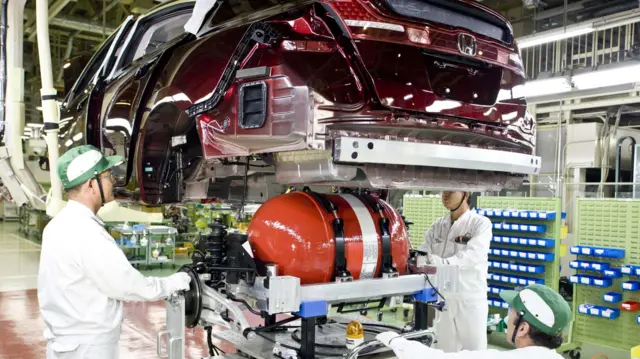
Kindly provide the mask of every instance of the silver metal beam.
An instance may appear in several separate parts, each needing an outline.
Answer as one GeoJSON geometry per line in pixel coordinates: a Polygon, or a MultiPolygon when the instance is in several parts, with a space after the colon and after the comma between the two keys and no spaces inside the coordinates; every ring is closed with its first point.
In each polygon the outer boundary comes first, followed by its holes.
{"type": "MultiPolygon", "coordinates": [[[[86,32],[94,34],[103,35],[103,29],[101,25],[96,25],[95,23],[77,18],[73,18],[64,16],[58,16],[50,21],[50,26],[54,26],[86,32]]],[[[25,19],[35,16],[35,12],[30,9],[25,9],[25,19]]],[[[108,27],[104,30],[106,34],[110,34],[114,32],[117,28],[108,27]]]]}
{"type": "MultiPolygon", "coordinates": [[[[63,17],[58,17],[51,20],[50,24],[54,26],[65,27],[63,28],[74,29],[79,30],[83,32],[86,32],[103,35],[103,27],[90,22],[83,21],[81,20],[63,17]]],[[[108,27],[104,29],[104,33],[108,35],[117,30],[115,28],[108,27]]]]}
{"type": "Polygon", "coordinates": [[[423,166],[504,172],[509,173],[536,174],[540,171],[541,157],[512,152],[457,146],[437,144],[347,137],[338,137],[335,141],[334,160],[339,163],[362,164],[366,163],[377,164],[390,164],[422,167],[423,166]]]}
{"type": "Polygon", "coordinates": [[[418,275],[406,275],[395,278],[363,280],[339,283],[332,283],[301,286],[300,299],[301,302],[309,301],[326,300],[328,304],[355,301],[364,299],[412,294],[421,291],[426,288],[430,287],[424,275],[420,274],[418,275]]]}

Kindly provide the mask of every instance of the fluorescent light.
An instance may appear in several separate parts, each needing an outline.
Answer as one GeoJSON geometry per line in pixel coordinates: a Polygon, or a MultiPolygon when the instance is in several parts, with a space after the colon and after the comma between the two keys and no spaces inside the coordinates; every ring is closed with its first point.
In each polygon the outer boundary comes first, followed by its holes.
{"type": "Polygon", "coordinates": [[[614,68],[600,69],[586,73],[574,75],[572,79],[576,88],[580,90],[584,90],[619,85],[629,83],[640,82],[640,63],[635,63],[631,65],[619,66],[614,68]]]}
{"type": "Polygon", "coordinates": [[[594,31],[594,27],[590,24],[589,24],[576,27],[564,29],[565,28],[547,31],[537,34],[520,38],[516,40],[520,49],[553,42],[573,37],[590,33],[594,31]]]}
{"type": "Polygon", "coordinates": [[[71,65],[71,63],[66,63],[63,65],[63,69],[66,69],[70,67],[71,65]]]}
{"type": "Polygon", "coordinates": [[[525,84],[524,92],[526,97],[532,97],[548,95],[571,91],[572,88],[570,80],[568,77],[555,77],[551,78],[529,81],[528,80],[525,84]]]}
{"type": "Polygon", "coordinates": [[[616,27],[624,26],[630,24],[640,22],[640,9],[636,8],[604,17],[576,24],[539,33],[522,37],[516,40],[520,48],[525,48],[553,42],[576,36],[587,34],[596,31],[600,31],[616,27]]]}

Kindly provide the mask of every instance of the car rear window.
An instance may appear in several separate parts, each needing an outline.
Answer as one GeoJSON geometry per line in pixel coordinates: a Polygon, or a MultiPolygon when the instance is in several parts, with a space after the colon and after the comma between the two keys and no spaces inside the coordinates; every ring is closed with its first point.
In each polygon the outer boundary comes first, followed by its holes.
{"type": "Polygon", "coordinates": [[[464,28],[472,32],[506,43],[511,43],[511,34],[509,28],[506,23],[493,15],[480,9],[468,7],[463,4],[456,4],[458,1],[448,0],[446,4],[440,1],[426,0],[386,0],[386,3],[391,10],[400,15],[419,19],[435,23],[464,28]]]}

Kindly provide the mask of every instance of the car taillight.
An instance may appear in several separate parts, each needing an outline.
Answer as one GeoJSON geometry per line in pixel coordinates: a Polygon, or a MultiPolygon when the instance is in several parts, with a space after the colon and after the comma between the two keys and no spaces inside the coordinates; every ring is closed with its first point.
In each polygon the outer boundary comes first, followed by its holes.
{"type": "Polygon", "coordinates": [[[370,21],[376,20],[376,18],[356,0],[350,0],[346,1],[333,1],[329,4],[341,15],[343,19],[347,20],[351,20],[370,21]]]}
{"type": "Polygon", "coordinates": [[[374,29],[378,29],[391,31],[404,32],[405,28],[402,25],[387,21],[382,21],[371,12],[365,8],[362,4],[355,0],[351,0],[347,1],[331,1],[331,5],[341,17],[349,28],[359,28],[365,30],[369,28],[374,29]]]}
{"type": "Polygon", "coordinates": [[[431,43],[428,31],[424,29],[408,28],[407,29],[407,34],[408,38],[411,42],[424,45],[428,45],[431,43]]]}

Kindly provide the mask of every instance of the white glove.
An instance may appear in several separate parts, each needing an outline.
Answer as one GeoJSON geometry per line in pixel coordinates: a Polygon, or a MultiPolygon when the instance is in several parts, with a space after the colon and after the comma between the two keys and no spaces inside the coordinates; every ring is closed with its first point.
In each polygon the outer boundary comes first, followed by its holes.
{"type": "Polygon", "coordinates": [[[376,339],[386,346],[390,348],[390,344],[391,340],[392,340],[399,337],[398,333],[391,331],[387,331],[389,332],[384,332],[377,335],[376,339]]]}
{"type": "Polygon", "coordinates": [[[179,272],[170,276],[166,279],[167,283],[168,291],[171,295],[172,294],[178,291],[185,291],[190,289],[190,284],[191,278],[188,273],[183,272],[179,272]]]}
{"type": "Polygon", "coordinates": [[[430,259],[429,255],[423,256],[425,255],[419,255],[416,259],[416,266],[419,268],[425,266],[430,263],[430,259]]]}

